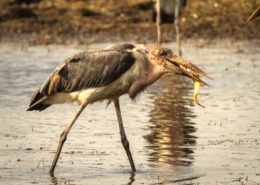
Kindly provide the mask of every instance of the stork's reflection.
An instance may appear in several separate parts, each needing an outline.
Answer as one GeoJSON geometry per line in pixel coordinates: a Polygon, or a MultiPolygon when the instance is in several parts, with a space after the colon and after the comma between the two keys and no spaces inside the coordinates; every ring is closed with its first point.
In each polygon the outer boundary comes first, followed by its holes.
{"type": "Polygon", "coordinates": [[[192,102],[190,95],[187,94],[191,91],[192,86],[190,82],[186,82],[180,77],[167,76],[159,83],[161,87],[159,92],[154,92],[154,107],[150,114],[151,119],[150,120],[151,124],[150,128],[152,132],[144,137],[149,143],[148,147],[151,151],[149,155],[149,161],[159,163],[166,163],[175,166],[184,166],[191,165],[193,161],[193,155],[192,155],[194,146],[196,143],[196,137],[193,135],[196,130],[194,124],[190,119],[196,116],[189,110],[189,106],[192,102]]]}

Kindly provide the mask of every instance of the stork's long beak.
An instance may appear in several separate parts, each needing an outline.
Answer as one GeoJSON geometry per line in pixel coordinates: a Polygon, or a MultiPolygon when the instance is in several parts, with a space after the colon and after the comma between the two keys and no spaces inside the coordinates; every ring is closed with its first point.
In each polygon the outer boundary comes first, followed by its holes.
{"type": "Polygon", "coordinates": [[[168,61],[167,67],[170,71],[178,74],[186,76],[194,80],[195,83],[196,81],[202,84],[203,85],[208,85],[207,83],[200,79],[201,76],[206,77],[210,79],[212,79],[208,74],[197,67],[191,63],[179,56],[175,55],[172,55],[167,57],[164,59],[168,61]]]}
{"type": "Polygon", "coordinates": [[[167,68],[170,72],[173,72],[182,75],[186,76],[194,80],[194,93],[193,97],[194,103],[203,107],[205,107],[201,104],[200,104],[197,98],[197,95],[199,91],[200,85],[200,84],[209,86],[207,84],[207,83],[200,79],[201,76],[206,77],[212,79],[208,74],[197,67],[186,60],[179,56],[173,55],[165,57],[167,68]]]}

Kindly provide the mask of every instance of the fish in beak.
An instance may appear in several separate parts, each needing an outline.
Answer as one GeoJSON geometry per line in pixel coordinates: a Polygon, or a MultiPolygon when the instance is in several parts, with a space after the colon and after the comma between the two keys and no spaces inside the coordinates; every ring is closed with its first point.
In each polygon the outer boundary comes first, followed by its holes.
{"type": "Polygon", "coordinates": [[[211,79],[212,79],[208,74],[200,69],[196,66],[179,56],[175,55],[168,51],[163,58],[164,58],[166,67],[169,71],[177,74],[186,76],[190,78],[194,81],[194,93],[193,97],[194,103],[200,106],[205,107],[201,104],[200,104],[197,98],[198,93],[199,91],[200,85],[207,86],[209,85],[200,78],[201,77],[205,77],[211,79]]]}
{"type": "Polygon", "coordinates": [[[208,86],[208,84],[199,78],[202,76],[211,79],[212,79],[208,74],[200,69],[196,66],[179,56],[172,54],[165,57],[165,59],[168,64],[166,64],[168,69],[172,72],[174,72],[174,73],[186,76],[194,80],[195,81],[200,82],[200,84],[208,86]]]}

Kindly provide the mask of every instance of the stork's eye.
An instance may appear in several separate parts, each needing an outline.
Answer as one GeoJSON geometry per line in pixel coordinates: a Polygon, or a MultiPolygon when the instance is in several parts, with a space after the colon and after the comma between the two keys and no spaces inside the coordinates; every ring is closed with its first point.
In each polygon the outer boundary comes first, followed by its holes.
{"type": "Polygon", "coordinates": [[[162,50],[159,52],[160,56],[167,56],[168,52],[164,50],[162,50]]]}

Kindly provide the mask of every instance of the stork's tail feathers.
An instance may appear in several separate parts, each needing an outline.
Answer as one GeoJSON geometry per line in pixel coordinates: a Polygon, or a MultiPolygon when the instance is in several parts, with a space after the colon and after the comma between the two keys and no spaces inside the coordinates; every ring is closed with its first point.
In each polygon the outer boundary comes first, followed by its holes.
{"type": "Polygon", "coordinates": [[[49,107],[50,106],[52,105],[44,104],[43,103],[43,102],[47,97],[44,93],[40,92],[41,88],[39,87],[36,91],[31,100],[31,101],[29,105],[29,108],[25,111],[31,111],[36,110],[41,111],[49,107]]]}

